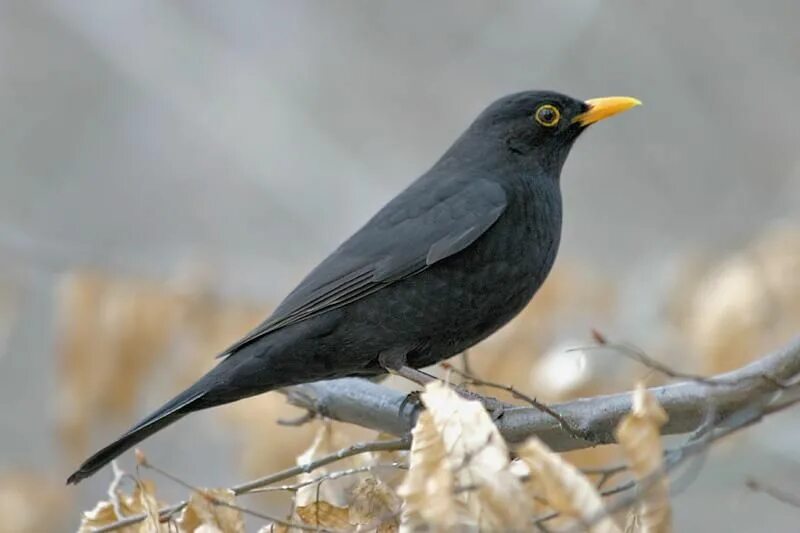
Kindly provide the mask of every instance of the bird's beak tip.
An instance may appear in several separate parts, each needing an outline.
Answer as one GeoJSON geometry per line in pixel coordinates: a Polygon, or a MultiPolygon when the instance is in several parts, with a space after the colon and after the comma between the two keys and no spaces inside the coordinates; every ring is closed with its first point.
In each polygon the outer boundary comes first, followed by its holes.
{"type": "Polygon", "coordinates": [[[575,117],[572,122],[576,122],[585,127],[589,125],[609,117],[623,112],[635,107],[642,105],[641,101],[635,98],[629,97],[613,96],[615,97],[607,97],[590,99],[584,102],[588,106],[588,110],[575,117]]]}

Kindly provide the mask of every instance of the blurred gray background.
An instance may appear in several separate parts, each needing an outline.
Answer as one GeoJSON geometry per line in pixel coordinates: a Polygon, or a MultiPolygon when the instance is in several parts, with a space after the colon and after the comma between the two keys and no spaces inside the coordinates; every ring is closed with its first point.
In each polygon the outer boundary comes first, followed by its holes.
{"type": "MultiPolygon", "coordinates": [[[[651,272],[686,250],[735,249],[778,220],[796,220],[800,191],[800,3],[794,0],[759,3],[742,0],[599,2],[479,1],[401,2],[243,1],[239,2],[69,1],[0,1],[0,278],[14,289],[16,310],[0,321],[0,471],[43,467],[64,478],[70,470],[54,442],[53,292],[57,278],[67,270],[89,268],[166,280],[187,261],[211,265],[222,294],[274,303],[321,258],[401,188],[427,168],[485,105],[505,93],[530,88],[552,88],[582,98],[619,94],[640,97],[645,106],[593,129],[578,142],[562,174],[566,218],[560,260],[584,263],[625,286],[640,287],[651,272]]],[[[770,452],[768,446],[745,455],[710,458],[698,480],[674,501],[679,531],[791,531],[800,512],[745,490],[742,479],[753,470],[797,483],[800,466],[770,452]]],[[[199,469],[196,478],[225,483],[238,478],[224,465],[206,463],[224,456],[224,434],[189,443],[170,432],[154,439],[153,447],[183,447],[187,457],[174,468],[199,469]]],[[[108,476],[80,485],[63,527],[74,528],[78,511],[102,497],[108,476]]],[[[208,424],[199,416],[184,423],[196,429],[208,424]]]]}

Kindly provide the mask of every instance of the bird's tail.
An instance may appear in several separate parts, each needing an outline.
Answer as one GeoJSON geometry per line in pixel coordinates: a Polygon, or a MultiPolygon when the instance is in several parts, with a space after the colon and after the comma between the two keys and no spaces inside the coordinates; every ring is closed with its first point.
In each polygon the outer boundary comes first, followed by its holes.
{"type": "Polygon", "coordinates": [[[183,392],[168,402],[156,411],[130,429],[115,441],[97,452],[86,460],[67,480],[67,484],[76,484],[90,476],[127,450],[152,434],[173,423],[191,412],[212,406],[203,401],[206,391],[198,383],[183,392]]]}

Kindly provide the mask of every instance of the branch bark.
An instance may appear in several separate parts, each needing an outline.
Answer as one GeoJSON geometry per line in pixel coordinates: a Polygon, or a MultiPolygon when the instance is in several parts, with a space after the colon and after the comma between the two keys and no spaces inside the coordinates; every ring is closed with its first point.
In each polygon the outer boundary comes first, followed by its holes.
{"type": "MultiPolygon", "coordinates": [[[[686,381],[650,389],[670,416],[669,422],[661,429],[664,435],[694,432],[698,436],[715,427],[722,429],[711,439],[716,439],[756,422],[766,415],[781,410],[800,400],[800,336],[785,347],[735,371],[708,378],[695,377],[684,374],[686,381]]],[[[378,441],[353,445],[309,464],[295,467],[234,487],[234,494],[243,494],[349,456],[371,450],[400,449],[408,446],[408,435],[416,414],[412,409],[401,410],[406,394],[360,378],[346,378],[295,386],[282,391],[292,404],[331,418],[403,437],[394,441],[378,441]]],[[[620,419],[631,411],[632,394],[625,393],[587,398],[550,406],[559,417],[534,407],[516,407],[505,409],[496,423],[505,439],[511,442],[520,442],[533,435],[537,435],[556,451],[566,451],[615,442],[613,432],[620,419]],[[558,418],[565,419],[571,425],[567,429],[558,418]],[[575,437],[575,427],[585,438],[575,437]]],[[[113,531],[144,520],[146,515],[138,514],[98,529],[96,533],[113,531]]],[[[692,440],[680,449],[675,465],[688,455],[706,447],[707,442],[692,440]]],[[[158,511],[162,521],[180,511],[188,503],[184,501],[158,511]]],[[[630,489],[636,484],[630,482],[602,493],[608,495],[630,489]]],[[[558,515],[552,514],[536,521],[543,522],[558,515]]]]}
{"type": "MultiPolygon", "coordinates": [[[[709,407],[713,407],[717,424],[745,405],[766,405],[771,402],[788,402],[799,392],[794,385],[800,376],[800,336],[785,347],[735,371],[707,378],[688,379],[677,383],[650,389],[669,415],[669,421],[662,431],[664,435],[688,433],[705,421],[709,407]]],[[[504,437],[510,442],[520,442],[535,434],[556,451],[567,451],[615,442],[613,431],[620,419],[631,411],[631,394],[627,392],[588,398],[552,405],[553,409],[584,437],[579,438],[565,429],[553,416],[533,407],[517,407],[506,409],[496,423],[504,437]]],[[[327,417],[402,437],[411,430],[416,414],[412,408],[400,409],[406,394],[360,378],[344,378],[295,386],[282,390],[291,404],[316,412],[327,417]]]]}

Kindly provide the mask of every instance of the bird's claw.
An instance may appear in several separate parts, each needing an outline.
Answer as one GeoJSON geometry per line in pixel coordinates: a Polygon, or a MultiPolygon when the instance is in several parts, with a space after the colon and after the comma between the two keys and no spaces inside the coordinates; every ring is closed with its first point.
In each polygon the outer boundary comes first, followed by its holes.
{"type": "Polygon", "coordinates": [[[410,407],[411,413],[413,415],[419,410],[424,409],[424,405],[421,398],[421,391],[413,391],[408,393],[400,404],[399,409],[400,416],[405,412],[406,407],[410,407]]]}
{"type": "MultiPolygon", "coordinates": [[[[457,386],[454,391],[462,397],[468,400],[480,402],[484,407],[494,423],[504,415],[507,404],[493,397],[484,396],[480,394],[457,386]]],[[[411,407],[411,415],[415,414],[417,411],[425,408],[421,398],[422,391],[412,391],[403,399],[399,407],[399,413],[403,415],[407,407],[411,407]]]]}

